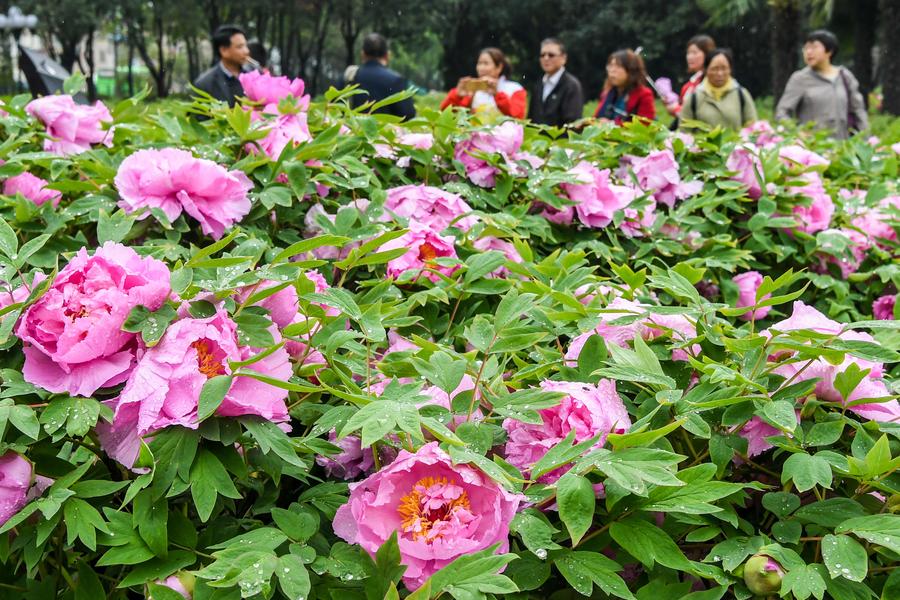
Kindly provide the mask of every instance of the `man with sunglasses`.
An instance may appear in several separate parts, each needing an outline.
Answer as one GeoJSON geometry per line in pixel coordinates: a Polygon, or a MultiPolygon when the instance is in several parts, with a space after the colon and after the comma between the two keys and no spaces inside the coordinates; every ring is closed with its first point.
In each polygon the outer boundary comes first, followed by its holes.
{"type": "Polygon", "coordinates": [[[547,38],[541,43],[540,62],[544,75],[536,84],[530,95],[529,118],[536,123],[554,126],[563,126],[581,119],[583,111],[583,92],[579,80],[565,70],[567,56],[565,47],[561,41],[555,38],[547,38]]]}

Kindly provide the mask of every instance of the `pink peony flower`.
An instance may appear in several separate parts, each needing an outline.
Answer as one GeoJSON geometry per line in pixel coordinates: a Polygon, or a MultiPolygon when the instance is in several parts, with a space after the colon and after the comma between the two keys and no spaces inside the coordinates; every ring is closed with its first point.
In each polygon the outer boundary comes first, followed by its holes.
{"type": "Polygon", "coordinates": [[[811,234],[828,228],[835,209],[832,199],[824,189],[820,175],[815,172],[809,172],[801,175],[801,179],[806,183],[802,186],[790,188],[794,195],[806,198],[810,201],[809,206],[798,204],[793,207],[792,211],[798,225],[795,229],[811,234]]]}
{"type": "MultiPolygon", "coordinates": [[[[363,448],[359,437],[350,435],[338,440],[334,431],[330,431],[328,441],[342,449],[340,453],[327,456],[320,455],[316,457],[316,463],[325,468],[328,477],[346,480],[352,480],[364,475],[370,475],[374,470],[375,465],[373,451],[370,447],[363,448]]],[[[391,461],[382,461],[386,463],[391,461]]]]}
{"type": "Polygon", "coordinates": [[[251,206],[248,194],[253,185],[249,178],[240,170],[230,171],[210,160],[196,158],[188,151],[172,148],[140,150],[127,157],[120,165],[114,181],[121,198],[120,205],[128,214],[142,208],[160,208],[170,221],[174,221],[184,211],[199,222],[203,233],[217,239],[221,238],[225,230],[249,213],[251,206]]]}
{"type": "Polygon", "coordinates": [[[517,159],[517,154],[522,144],[524,136],[524,129],[522,125],[514,121],[506,121],[500,125],[486,132],[476,132],[468,139],[457,144],[454,153],[454,159],[462,163],[470,180],[477,185],[486,188],[494,187],[496,175],[501,171],[477,155],[479,154],[498,154],[507,161],[517,159]]]}
{"type": "MultiPolygon", "coordinates": [[[[512,243],[492,236],[485,236],[478,239],[473,242],[473,247],[478,250],[484,252],[494,250],[502,252],[508,261],[521,264],[523,260],[520,254],[512,243]]],[[[509,276],[510,272],[507,267],[501,266],[487,276],[490,277],[505,278],[509,276]]]]}
{"type": "MultiPolygon", "coordinates": [[[[197,412],[200,393],[204,383],[210,378],[231,373],[229,361],[243,361],[259,352],[238,343],[236,323],[220,308],[215,315],[204,319],[183,318],[169,326],[159,343],[145,352],[130,375],[114,409],[115,416],[111,427],[98,428],[104,447],[111,456],[126,466],[133,465],[139,449],[136,438],[169,426],[176,425],[194,429],[198,427],[197,412]]],[[[286,401],[287,391],[249,377],[236,377],[215,414],[224,417],[256,415],[277,423],[288,420],[286,401]]],[[[245,367],[275,379],[289,380],[293,373],[286,350],[280,348],[264,358],[245,367]]],[[[274,331],[276,343],[281,338],[274,331]]]]}
{"type": "Polygon", "coordinates": [[[738,432],[740,436],[748,440],[747,457],[751,458],[764,452],[774,446],[765,439],[768,437],[782,435],[782,431],[770,425],[758,416],[753,416],[738,432]]]}
{"type": "Polygon", "coordinates": [[[32,477],[32,464],[20,455],[11,450],[0,456],[0,527],[4,524],[25,506],[32,477]]]}
{"type": "Polygon", "coordinates": [[[746,194],[753,199],[757,199],[762,195],[762,190],[759,179],[764,177],[762,164],[758,156],[758,152],[756,148],[753,144],[744,144],[746,145],[735,148],[729,156],[726,162],[726,168],[737,173],[731,178],[746,185],[748,189],[746,194]]]}
{"type": "Polygon", "coordinates": [[[897,232],[891,221],[897,221],[896,217],[891,217],[891,211],[900,212],[900,196],[890,196],[881,200],[876,208],[863,207],[860,215],[853,218],[851,224],[887,250],[890,246],[884,242],[895,242],[897,238],[897,232]]]}
{"type": "MultiPolygon", "coordinates": [[[[459,264],[449,267],[439,265],[433,262],[436,258],[443,257],[457,258],[453,236],[442,236],[432,228],[412,219],[409,224],[409,231],[402,236],[384,244],[379,248],[379,252],[400,248],[408,248],[407,252],[399,257],[391,260],[387,264],[387,276],[398,278],[408,271],[413,271],[437,283],[441,277],[436,273],[424,269],[429,268],[437,271],[448,277],[459,268],[459,264]]],[[[414,280],[418,279],[419,275],[415,275],[414,280]]]]}
{"type": "Polygon", "coordinates": [[[194,582],[194,576],[188,573],[176,573],[163,580],[157,580],[156,584],[170,589],[176,592],[185,598],[185,600],[192,600],[193,596],[194,582]]]}
{"type": "MultiPolygon", "coordinates": [[[[763,277],[758,271],[747,271],[736,276],[731,280],[738,286],[739,294],[736,307],[750,307],[756,305],[756,293],[763,281],[763,277]]],[[[752,310],[740,315],[740,318],[746,321],[764,319],[769,313],[772,307],[768,306],[756,310],[752,310]]],[[[771,297],[771,294],[766,294],[763,299],[771,297]]]]}
{"type": "Polygon", "coordinates": [[[574,177],[578,183],[562,183],[561,187],[569,199],[576,203],[574,209],[580,221],[587,227],[599,228],[606,227],[612,220],[615,211],[622,209],[629,205],[637,195],[635,191],[630,188],[611,184],[609,169],[599,170],[588,162],[582,161],[567,173],[574,177]]]}
{"type": "MultiPolygon", "coordinates": [[[[814,394],[818,399],[838,403],[845,402],[835,386],[835,377],[854,363],[860,368],[869,372],[847,398],[846,403],[869,398],[882,398],[890,395],[883,381],[884,367],[882,363],[855,357],[847,354],[841,364],[835,366],[822,358],[811,360],[790,361],[793,352],[781,352],[769,360],[783,360],[783,364],[777,366],[771,371],[786,378],[793,378],[795,382],[819,379],[814,388],[814,394]]],[[[772,337],[775,331],[784,333],[807,328],[820,333],[835,335],[844,340],[874,342],[874,338],[869,334],[852,330],[841,333],[843,325],[828,318],[817,310],[799,301],[794,301],[792,316],[775,324],[761,334],[772,337]]],[[[867,419],[888,422],[900,421],[900,404],[895,399],[887,402],[851,406],[847,409],[867,419]]]]}
{"type": "MultiPolygon", "coordinates": [[[[579,443],[600,434],[595,448],[601,447],[605,443],[608,433],[623,433],[632,425],[628,413],[616,390],[615,381],[603,378],[597,385],[583,383],[556,381],[542,381],[540,387],[546,391],[567,393],[557,406],[539,410],[543,423],[539,425],[528,424],[514,419],[506,419],[502,424],[508,435],[508,440],[505,446],[505,457],[508,462],[526,473],[552,448],[558,445],[571,431],[575,431],[575,442],[579,443]]],[[[554,483],[571,467],[564,466],[543,475],[537,480],[542,483],[554,483]]]]}
{"type": "Polygon", "coordinates": [[[430,132],[419,133],[409,132],[401,133],[397,138],[397,143],[400,145],[410,147],[419,150],[427,150],[431,149],[434,143],[434,135],[430,132]]]}
{"type": "Polygon", "coordinates": [[[560,210],[546,204],[540,214],[549,221],[561,225],[570,225],[573,221],[575,214],[575,206],[564,206],[560,210]]]}
{"type": "Polygon", "coordinates": [[[265,106],[262,112],[254,111],[251,116],[252,121],[263,121],[268,124],[265,128],[268,132],[266,136],[256,142],[259,146],[253,143],[247,143],[247,150],[251,152],[257,152],[259,147],[272,161],[277,160],[285,148],[289,145],[295,146],[308,141],[312,139],[307,122],[307,112],[302,112],[280,114],[276,104],[270,104],[265,106]]]}
{"type": "Polygon", "coordinates": [[[72,395],[91,396],[97,389],[122,383],[132,370],[140,345],[137,335],[120,330],[131,309],[140,305],[152,311],[159,309],[169,296],[169,269],[160,261],[150,257],[142,258],[133,249],[108,241],[91,256],[83,247],[58,275],[46,293],[23,313],[17,328],[17,336],[23,341],[25,360],[22,374],[27,381],[54,393],[67,392],[72,395]]]}
{"type": "Polygon", "coordinates": [[[792,144],[784,146],[779,149],[779,156],[786,165],[791,166],[813,167],[826,166],[830,164],[829,160],[818,154],[796,144],[792,144]]]}
{"type": "Polygon", "coordinates": [[[827,264],[836,264],[840,269],[844,279],[857,271],[864,260],[871,245],[868,237],[864,234],[852,229],[840,228],[842,229],[828,229],[821,233],[844,237],[846,241],[846,249],[840,257],[823,250],[835,250],[829,240],[819,245],[823,251],[817,253],[819,264],[813,266],[813,270],[824,273],[828,272],[827,264]]]}
{"type": "Polygon", "coordinates": [[[759,147],[766,148],[770,148],[781,142],[784,138],[776,133],[776,131],[769,122],[762,120],[753,123],[742,129],[740,133],[741,137],[745,140],[751,140],[755,138],[756,143],[759,147]]]}
{"type": "Polygon", "coordinates": [[[304,96],[305,86],[304,81],[299,78],[291,79],[285,76],[275,76],[255,71],[240,74],[239,79],[244,91],[244,95],[251,100],[265,105],[278,103],[290,95],[300,101],[301,106],[308,106],[310,99],[308,95],[304,96]]]}
{"type": "Polygon", "coordinates": [[[29,297],[33,288],[38,285],[46,279],[46,275],[41,272],[36,272],[33,277],[31,283],[26,285],[22,284],[15,288],[7,282],[0,282],[0,310],[12,304],[23,302],[29,297]]]}
{"type": "Polygon", "coordinates": [[[873,304],[873,318],[879,320],[894,320],[894,311],[896,300],[896,295],[889,294],[879,297],[873,304]]]}
{"type": "Polygon", "coordinates": [[[699,181],[687,182],[682,182],[673,152],[669,149],[651,151],[647,157],[627,156],[623,158],[623,165],[631,167],[638,184],[641,190],[652,193],[654,199],[672,208],[677,200],[681,200],[697,194],[702,189],[703,183],[699,181]]]}
{"type": "Polygon", "coordinates": [[[101,127],[103,122],[112,122],[112,117],[106,106],[100,100],[93,105],[76,104],[71,95],[55,95],[42,97],[31,101],[26,107],[26,112],[43,123],[50,138],[44,141],[44,150],[61,155],[77,154],[91,149],[92,144],[102,144],[112,147],[113,129],[105,130],[101,127]]]}
{"type": "Polygon", "coordinates": [[[406,185],[387,189],[384,208],[394,214],[407,219],[418,221],[437,231],[442,231],[451,225],[467,232],[479,219],[472,215],[472,208],[458,195],[427,185],[406,185]]]}
{"type": "Polygon", "coordinates": [[[3,194],[9,196],[13,196],[18,192],[39,206],[48,201],[52,202],[54,208],[58,206],[63,194],[57,190],[47,189],[48,182],[28,172],[24,172],[20,174],[9,178],[4,183],[3,190],[3,194]]]}
{"type": "MultiPolygon", "coordinates": [[[[650,314],[624,324],[610,324],[612,322],[625,317],[643,315],[649,307],[617,296],[603,311],[600,315],[601,322],[592,330],[579,335],[572,340],[565,355],[566,363],[574,367],[587,340],[593,335],[600,335],[607,344],[615,344],[621,347],[628,347],[631,341],[639,335],[645,339],[650,340],[668,334],[676,343],[684,343],[696,337],[696,327],[683,315],[672,315],[650,314]]],[[[688,361],[688,354],[684,349],[678,348],[672,351],[672,361],[688,361]]],[[[699,354],[701,350],[699,344],[694,344],[690,347],[694,354],[699,354]]]]}
{"type": "Polygon", "coordinates": [[[349,502],[338,509],[333,524],[334,532],[349,543],[358,544],[372,556],[393,532],[397,532],[402,564],[408,567],[403,577],[407,588],[413,590],[419,588],[427,578],[457,558],[500,544],[498,553],[508,551],[509,524],[521,503],[521,497],[508,492],[473,465],[452,463],[449,455],[432,441],[413,454],[403,450],[392,464],[359,483],[351,484],[349,502]]]}

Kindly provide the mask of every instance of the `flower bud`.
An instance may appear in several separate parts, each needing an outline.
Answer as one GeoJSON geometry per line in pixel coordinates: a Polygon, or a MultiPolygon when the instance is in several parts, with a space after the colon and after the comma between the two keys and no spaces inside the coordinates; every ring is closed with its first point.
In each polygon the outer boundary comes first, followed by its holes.
{"type": "Polygon", "coordinates": [[[745,562],[743,575],[745,583],[750,591],[758,596],[766,595],[777,592],[780,588],[784,571],[781,566],[775,560],[768,556],[763,554],[756,554],[745,562]]]}

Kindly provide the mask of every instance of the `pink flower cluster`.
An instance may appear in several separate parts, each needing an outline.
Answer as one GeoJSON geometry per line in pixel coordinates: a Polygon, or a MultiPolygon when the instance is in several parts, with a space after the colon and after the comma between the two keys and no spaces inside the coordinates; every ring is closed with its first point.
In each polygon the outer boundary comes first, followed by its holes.
{"type": "MultiPolygon", "coordinates": [[[[197,413],[201,389],[209,378],[233,373],[228,363],[246,360],[258,352],[238,343],[236,324],[221,308],[213,316],[205,318],[182,318],[169,326],[158,344],[144,352],[131,373],[114,407],[114,419],[111,426],[97,426],[106,453],[130,468],[138,456],[140,437],[172,425],[195,429],[199,425],[197,413]]],[[[256,415],[275,422],[287,421],[288,417],[286,402],[287,391],[251,377],[243,376],[235,378],[215,414],[224,417],[256,415]]],[[[281,380],[289,380],[293,372],[286,349],[280,348],[262,359],[244,367],[266,376],[281,380]]],[[[280,337],[274,331],[276,342],[280,337]]]]}
{"type": "Polygon", "coordinates": [[[873,304],[873,317],[878,320],[894,320],[894,309],[895,309],[897,294],[890,294],[879,297],[873,304]]]}
{"type": "Polygon", "coordinates": [[[402,564],[407,566],[403,578],[408,590],[416,590],[433,574],[457,558],[500,544],[498,552],[502,553],[508,550],[509,523],[515,515],[522,498],[508,492],[478,468],[467,464],[454,465],[449,455],[439,448],[437,442],[430,442],[414,453],[403,450],[391,464],[361,482],[350,485],[349,501],[338,509],[333,522],[334,533],[349,543],[358,544],[372,556],[393,533],[397,532],[402,564]]]}
{"type": "Polygon", "coordinates": [[[515,121],[506,121],[488,131],[476,132],[468,139],[457,143],[454,152],[454,159],[462,163],[465,168],[467,177],[476,185],[487,188],[494,187],[500,169],[481,156],[497,154],[513,172],[518,173],[519,168],[515,161],[524,161],[534,167],[542,163],[538,158],[520,151],[524,136],[524,127],[515,121]]]}
{"type": "Polygon", "coordinates": [[[384,208],[392,214],[410,220],[415,220],[439,232],[451,226],[467,232],[479,220],[472,214],[472,209],[459,195],[448,192],[436,187],[420,184],[395,187],[387,190],[384,208]]]}
{"type": "MultiPolygon", "coordinates": [[[[507,461],[527,474],[535,464],[552,448],[558,445],[571,432],[575,432],[574,441],[578,443],[600,435],[595,447],[603,446],[609,433],[624,433],[632,424],[624,404],[618,394],[614,380],[602,379],[596,385],[576,382],[554,381],[541,381],[541,388],[546,391],[566,393],[559,404],[539,411],[542,421],[540,425],[530,424],[514,419],[506,419],[502,424],[508,436],[504,452],[507,461]]],[[[539,477],[538,482],[550,484],[557,481],[570,467],[561,467],[539,477]]]]}
{"type": "Polygon", "coordinates": [[[57,276],[47,292],[22,314],[15,333],[23,341],[25,360],[22,374],[27,381],[54,393],[66,392],[73,395],[90,396],[98,389],[122,383],[129,376],[142,349],[139,339],[135,334],[122,331],[122,325],[133,307],[143,306],[152,311],[160,308],[169,296],[169,271],[165,264],[154,258],[142,258],[133,249],[108,241],[90,257],[83,247],[57,276]]]}
{"type": "Polygon", "coordinates": [[[20,455],[11,450],[0,456],[0,527],[4,524],[21,509],[25,506],[28,492],[31,483],[33,471],[31,463],[20,455]]]}
{"type": "MultiPolygon", "coordinates": [[[[574,202],[574,212],[584,226],[595,228],[603,228],[610,224],[616,211],[625,209],[639,195],[634,189],[610,183],[610,169],[599,170],[588,162],[582,161],[567,173],[572,176],[576,183],[564,183],[560,185],[568,198],[574,202]]],[[[546,216],[555,222],[560,222],[562,215],[550,213],[546,216]]]]}
{"type": "MultiPolygon", "coordinates": [[[[667,334],[677,345],[682,346],[697,337],[695,326],[682,314],[645,314],[651,307],[621,298],[616,298],[600,313],[600,323],[592,330],[573,338],[565,355],[566,363],[575,365],[587,340],[593,335],[600,335],[607,344],[615,344],[621,347],[628,347],[631,341],[638,336],[648,340],[654,339],[667,334]],[[627,324],[613,324],[612,322],[630,316],[640,317],[627,324]]],[[[672,352],[672,361],[688,361],[688,352],[683,348],[675,348],[672,352]]],[[[700,344],[692,344],[689,349],[696,356],[700,351],[700,344]]]]}
{"type": "Polygon", "coordinates": [[[18,175],[12,176],[5,181],[3,187],[3,194],[9,196],[13,196],[18,193],[40,206],[49,201],[51,202],[54,208],[58,206],[63,194],[59,191],[46,188],[49,182],[28,172],[23,172],[18,175]]]}
{"type": "Polygon", "coordinates": [[[651,193],[655,200],[672,208],[676,202],[698,194],[702,189],[703,185],[702,181],[683,182],[680,176],[677,162],[671,149],[651,151],[646,157],[627,156],[623,158],[623,166],[631,169],[641,190],[651,193]]]}
{"type": "Polygon", "coordinates": [[[851,227],[842,227],[834,229],[827,229],[823,233],[833,236],[841,236],[846,239],[840,246],[845,248],[843,252],[838,252],[828,240],[820,245],[821,250],[818,254],[819,262],[812,269],[826,273],[828,264],[835,264],[839,267],[844,278],[856,272],[867,257],[870,250],[876,246],[891,252],[892,245],[897,239],[897,232],[891,225],[891,211],[900,210],[900,196],[890,196],[882,199],[876,207],[858,207],[854,209],[857,214],[851,220],[851,227]]]}
{"type": "Polygon", "coordinates": [[[427,225],[412,219],[409,224],[409,230],[401,237],[388,241],[379,248],[379,252],[402,248],[408,248],[404,254],[387,262],[387,276],[397,278],[408,272],[414,272],[413,280],[417,280],[419,276],[423,276],[436,283],[441,279],[439,273],[449,277],[458,269],[460,265],[444,266],[433,262],[438,258],[457,258],[453,236],[442,236],[438,231],[427,225]]]}
{"type": "Polygon", "coordinates": [[[736,173],[731,179],[747,185],[747,195],[753,199],[758,199],[762,194],[761,180],[764,181],[764,172],[759,156],[759,150],[755,145],[748,143],[734,149],[726,161],[726,168],[736,173]]]}
{"type": "Polygon", "coordinates": [[[299,78],[291,79],[284,76],[274,76],[256,71],[252,71],[238,76],[245,94],[251,100],[262,105],[261,110],[254,110],[251,114],[251,118],[254,122],[261,121],[266,122],[267,136],[257,141],[258,147],[252,143],[247,145],[248,150],[254,152],[259,148],[272,160],[277,160],[287,145],[298,145],[312,139],[307,122],[307,113],[310,100],[310,95],[304,95],[305,87],[304,81],[299,78]],[[282,101],[290,97],[296,101],[291,109],[283,109],[282,101]]]}
{"type": "MultiPolygon", "coordinates": [[[[781,353],[776,357],[769,357],[783,362],[772,371],[789,379],[795,382],[819,379],[815,386],[814,395],[821,400],[844,404],[863,399],[883,398],[891,395],[883,381],[884,367],[882,363],[855,357],[847,354],[841,364],[835,366],[822,358],[811,360],[795,360],[792,353],[781,353]],[[861,369],[870,371],[845,400],[835,386],[835,377],[847,369],[852,362],[861,369]]],[[[794,301],[792,316],[772,325],[764,334],[772,337],[776,332],[785,333],[802,329],[808,329],[825,334],[837,335],[842,340],[873,342],[872,336],[866,333],[851,330],[841,333],[843,325],[830,319],[814,308],[800,301],[794,301]]],[[[900,422],[900,404],[896,399],[885,402],[848,406],[849,410],[866,419],[885,422],[900,422]]]]}
{"type": "Polygon", "coordinates": [[[199,222],[203,233],[217,239],[221,238],[225,230],[240,220],[250,212],[251,204],[248,193],[254,185],[241,170],[229,170],[213,161],[197,158],[187,151],[174,148],[140,150],[129,156],[122,162],[115,177],[114,182],[121,199],[118,205],[129,214],[143,208],[159,208],[171,222],[185,212],[199,222]]]}
{"type": "Polygon", "coordinates": [[[100,100],[93,105],[77,104],[69,94],[42,97],[31,101],[26,107],[26,112],[43,123],[46,128],[46,133],[49,137],[44,143],[44,150],[61,155],[73,155],[89,150],[93,144],[103,144],[112,148],[113,129],[103,130],[103,123],[111,123],[113,119],[107,107],[100,100]]]}
{"type": "Polygon", "coordinates": [[[771,148],[784,140],[783,136],[779,135],[769,122],[764,120],[759,120],[749,125],[741,130],[740,134],[743,139],[749,141],[755,141],[756,145],[762,148],[771,148]]]}
{"type": "MultiPolygon", "coordinates": [[[[737,285],[739,293],[736,307],[750,307],[756,305],[756,293],[763,281],[763,277],[758,271],[748,271],[738,275],[733,278],[733,282],[737,285]]],[[[740,318],[747,321],[764,319],[773,308],[769,305],[758,309],[749,311],[741,315],[740,318]]],[[[772,294],[766,294],[763,299],[769,298],[772,294]]]]}
{"type": "Polygon", "coordinates": [[[797,204],[793,207],[792,212],[797,224],[796,230],[811,234],[829,228],[835,209],[834,203],[824,187],[820,174],[814,171],[808,171],[799,175],[798,178],[802,185],[790,188],[794,196],[807,199],[809,204],[797,204]]]}

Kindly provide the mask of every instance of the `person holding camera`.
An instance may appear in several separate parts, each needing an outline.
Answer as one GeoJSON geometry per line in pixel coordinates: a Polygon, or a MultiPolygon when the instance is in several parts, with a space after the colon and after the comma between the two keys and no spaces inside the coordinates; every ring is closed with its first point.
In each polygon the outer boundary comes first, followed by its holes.
{"type": "Polygon", "coordinates": [[[477,78],[467,77],[461,78],[456,87],[450,90],[440,106],[441,110],[450,106],[465,107],[477,112],[486,111],[497,111],[511,117],[521,119],[525,117],[527,102],[526,90],[519,84],[508,79],[511,71],[511,67],[504,53],[499,48],[489,47],[481,50],[476,66],[477,78]]]}

